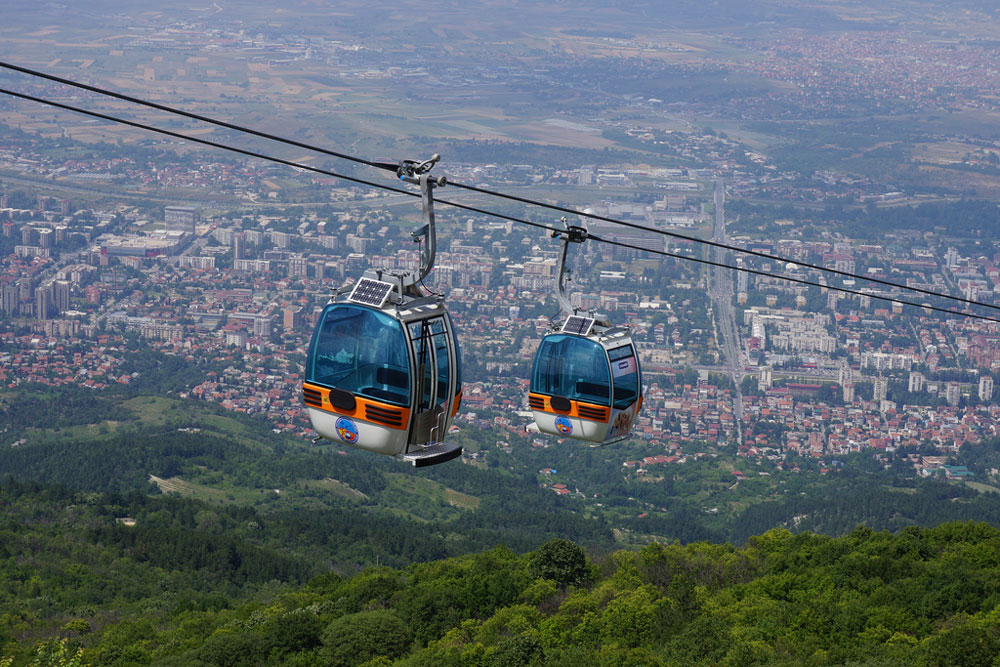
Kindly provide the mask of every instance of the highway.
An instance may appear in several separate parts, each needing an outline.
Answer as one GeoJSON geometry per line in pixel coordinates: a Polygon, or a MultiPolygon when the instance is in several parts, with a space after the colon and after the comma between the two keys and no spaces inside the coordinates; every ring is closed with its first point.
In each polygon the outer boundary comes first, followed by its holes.
{"type": "MultiPolygon", "coordinates": [[[[744,377],[744,368],[746,364],[743,360],[736,326],[733,302],[734,286],[733,277],[734,271],[714,267],[710,270],[709,287],[709,295],[713,305],[713,311],[715,316],[717,343],[723,354],[723,366],[734,382],[735,387],[733,408],[739,442],[742,442],[742,396],[740,387],[744,377]]],[[[728,243],[725,228],[725,181],[720,178],[715,181],[714,201],[715,211],[712,241],[720,243],[728,243]]],[[[721,248],[713,248],[713,260],[720,263],[726,263],[728,251],[721,248]]]]}

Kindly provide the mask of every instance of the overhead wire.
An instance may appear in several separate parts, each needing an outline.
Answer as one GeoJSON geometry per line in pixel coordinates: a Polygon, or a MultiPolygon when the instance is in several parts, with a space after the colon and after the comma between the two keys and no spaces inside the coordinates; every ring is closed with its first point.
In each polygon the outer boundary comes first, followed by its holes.
{"type": "MultiPolygon", "coordinates": [[[[1000,311],[1000,306],[967,298],[894,282],[876,277],[857,274],[818,264],[794,260],[776,255],[668,230],[664,230],[546,202],[450,180],[451,185],[457,188],[551,210],[570,214],[646,232],[779,262],[784,262],[850,279],[859,280],[975,306],[1000,311]]],[[[0,60],[0,67],[128,102],[259,137],[384,170],[395,171],[396,165],[366,159],[224,121],[98,87],[0,60]]],[[[351,177],[341,176],[349,181],[351,177]]]]}
{"type": "MultiPolygon", "coordinates": [[[[966,304],[1000,311],[1000,305],[991,304],[959,296],[938,292],[915,286],[909,286],[872,276],[867,276],[822,265],[799,261],[764,252],[667,230],[659,229],[585,211],[459,182],[451,181],[450,184],[457,188],[504,199],[633,229],[774,261],[789,263],[849,279],[859,280],[966,304]]],[[[395,171],[396,165],[371,160],[272,134],[132,96],[0,60],[0,67],[128,102],[259,137],[384,170],[395,171]]]]}
{"type": "MultiPolygon", "coordinates": [[[[339,173],[329,170],[192,136],[142,123],[11,90],[0,88],[0,94],[38,103],[104,120],[121,124],[191,142],[344,180],[417,198],[421,197],[420,193],[339,173]]],[[[751,268],[731,265],[702,258],[652,249],[621,241],[602,237],[588,233],[586,238],[603,243],[697,263],[800,284],[856,295],[947,314],[1000,323],[1000,319],[983,315],[903,300],[894,297],[836,286],[751,268]]],[[[435,197],[435,202],[471,212],[498,218],[548,231],[555,235],[567,231],[560,228],[456,202],[435,197]]],[[[945,296],[933,292],[935,296],[945,296]]]]}
{"type": "Polygon", "coordinates": [[[21,73],[55,82],[120,100],[174,114],[202,122],[313,151],[365,165],[385,169],[389,168],[384,164],[348,154],[319,147],[276,135],[165,105],[120,93],[107,89],[75,81],[11,63],[0,61],[0,67],[21,73]]]}
{"type": "Polygon", "coordinates": [[[896,298],[891,296],[877,294],[811,281],[793,276],[781,275],[747,267],[736,267],[723,263],[701,258],[652,249],[611,239],[588,235],[588,238],[612,245],[638,250],[653,254],[682,259],[710,266],[741,271],[749,274],[784,280],[789,282],[861,296],[878,299],[903,305],[993,322],[1000,322],[1000,318],[995,318],[978,314],[938,307],[930,304],[919,303],[896,298]]]}
{"type": "Polygon", "coordinates": [[[1000,306],[966,298],[893,282],[875,277],[856,274],[838,269],[782,257],[763,252],[666,230],[658,229],[585,211],[581,211],[550,203],[470,185],[452,182],[455,187],[565,213],[569,213],[583,217],[704,245],[733,252],[741,253],[778,262],[791,263],[801,267],[821,271],[846,278],[863,280],[882,285],[942,298],[967,304],[1000,310],[1000,306]]]}

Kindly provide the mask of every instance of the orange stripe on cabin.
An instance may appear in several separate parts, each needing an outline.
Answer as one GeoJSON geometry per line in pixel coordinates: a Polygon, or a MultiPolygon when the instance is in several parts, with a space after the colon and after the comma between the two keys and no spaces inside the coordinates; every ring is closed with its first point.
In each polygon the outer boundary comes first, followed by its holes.
{"type": "Polygon", "coordinates": [[[405,430],[409,427],[410,409],[354,395],[356,404],[354,410],[346,410],[331,405],[329,399],[330,389],[322,386],[304,383],[303,392],[318,392],[320,396],[320,403],[306,400],[306,406],[353,418],[362,421],[398,430],[405,430]],[[399,424],[388,423],[395,420],[397,414],[399,415],[399,424]],[[382,418],[371,418],[377,416],[382,418]]]}
{"type": "Polygon", "coordinates": [[[551,405],[550,396],[533,393],[529,393],[529,403],[532,409],[548,413],[569,416],[596,422],[607,423],[609,420],[611,411],[609,407],[574,400],[570,399],[571,407],[569,412],[559,411],[555,410],[551,405]],[[538,400],[541,399],[541,407],[535,407],[539,405],[538,400]],[[581,414],[581,407],[582,409],[585,414],[581,414]],[[601,418],[597,415],[603,415],[601,418]]]}

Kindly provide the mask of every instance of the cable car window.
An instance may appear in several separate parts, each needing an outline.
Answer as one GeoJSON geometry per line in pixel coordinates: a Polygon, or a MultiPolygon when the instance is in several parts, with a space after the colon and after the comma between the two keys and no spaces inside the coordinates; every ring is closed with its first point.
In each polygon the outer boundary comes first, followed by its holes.
{"type": "Polygon", "coordinates": [[[307,381],[344,390],[365,397],[401,405],[409,405],[409,367],[403,329],[400,323],[388,315],[372,309],[353,305],[336,304],[328,307],[323,312],[311,345],[306,377],[307,381]]]}
{"type": "Polygon", "coordinates": [[[626,345],[609,350],[608,355],[611,365],[614,390],[614,406],[617,410],[626,408],[636,400],[639,392],[638,364],[632,345],[626,345]]]}
{"type": "Polygon", "coordinates": [[[409,324],[410,337],[413,341],[417,364],[417,369],[420,385],[418,389],[419,403],[417,407],[418,411],[427,410],[433,404],[443,404],[449,400],[447,388],[449,383],[450,369],[448,354],[448,334],[441,316],[409,324]]]}
{"type": "Polygon", "coordinates": [[[607,357],[602,347],[595,342],[578,336],[555,334],[544,337],[539,349],[532,378],[532,390],[543,394],[556,395],[593,404],[610,405],[610,381],[607,357]]]}
{"type": "Polygon", "coordinates": [[[455,353],[456,396],[462,389],[462,370],[461,351],[457,338],[457,334],[452,321],[451,325],[452,331],[452,339],[455,353]]]}
{"type": "Polygon", "coordinates": [[[451,398],[448,394],[448,389],[450,378],[450,367],[448,355],[448,338],[444,330],[443,321],[438,321],[435,328],[440,327],[440,334],[435,334],[434,338],[437,363],[437,403],[442,404],[446,402],[451,398]]]}

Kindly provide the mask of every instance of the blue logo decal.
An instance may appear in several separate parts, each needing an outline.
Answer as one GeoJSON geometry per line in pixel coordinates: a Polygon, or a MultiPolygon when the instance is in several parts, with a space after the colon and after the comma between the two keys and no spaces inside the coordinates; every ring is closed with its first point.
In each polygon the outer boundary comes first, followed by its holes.
{"type": "Polygon", "coordinates": [[[359,433],[356,424],[351,420],[345,417],[339,417],[336,422],[335,427],[340,438],[347,444],[354,444],[358,441],[359,433]]]}
{"type": "Polygon", "coordinates": [[[571,435],[573,428],[571,421],[565,417],[560,416],[555,418],[555,426],[558,432],[563,435],[571,435]]]}

